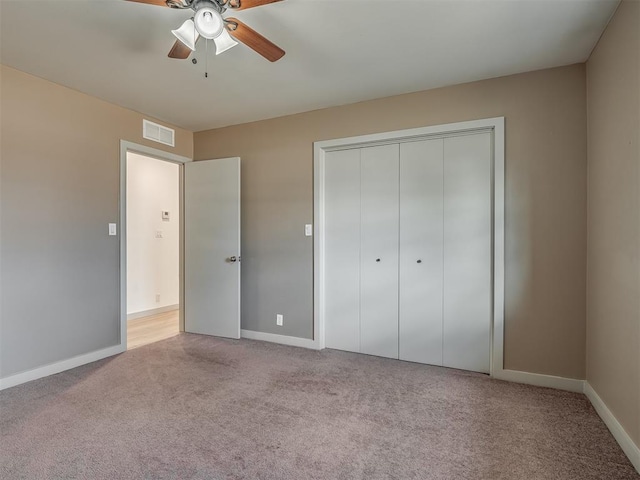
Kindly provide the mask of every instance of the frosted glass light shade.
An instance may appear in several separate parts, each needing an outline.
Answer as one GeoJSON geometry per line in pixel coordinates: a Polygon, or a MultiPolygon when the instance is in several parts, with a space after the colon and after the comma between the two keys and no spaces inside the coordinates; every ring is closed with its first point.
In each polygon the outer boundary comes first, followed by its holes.
{"type": "Polygon", "coordinates": [[[184,22],[180,28],[176,30],[172,30],[172,32],[177,39],[182,43],[193,51],[195,51],[195,45],[199,37],[199,35],[195,28],[194,22],[190,18],[184,22]]]}
{"type": "Polygon", "coordinates": [[[217,37],[214,40],[216,47],[216,56],[230,49],[238,44],[231,36],[228,31],[224,28],[221,34],[217,37]]]}
{"type": "Polygon", "coordinates": [[[219,36],[224,31],[224,23],[220,14],[214,9],[210,7],[203,7],[198,9],[194,17],[195,27],[198,33],[203,37],[209,39],[213,39],[219,36]]]}

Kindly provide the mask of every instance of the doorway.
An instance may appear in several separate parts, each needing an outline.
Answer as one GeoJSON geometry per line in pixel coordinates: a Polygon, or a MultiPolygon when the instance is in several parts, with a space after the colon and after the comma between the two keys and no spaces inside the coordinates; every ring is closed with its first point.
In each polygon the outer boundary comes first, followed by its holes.
{"type": "Polygon", "coordinates": [[[127,202],[126,206],[127,286],[127,348],[130,349],[179,335],[180,281],[180,168],[178,164],[138,153],[129,151],[126,157],[126,188],[127,202]]]}
{"type": "MultiPolygon", "coordinates": [[[[178,331],[240,339],[240,157],[197,161],[153,148],[121,140],[120,149],[120,348],[127,351],[129,325],[131,320],[143,338],[131,339],[131,348],[176,335],[175,316],[178,320],[178,331]],[[177,169],[178,201],[155,204],[143,211],[144,216],[135,225],[127,219],[133,212],[127,205],[133,195],[128,186],[134,186],[134,176],[130,177],[129,164],[146,157],[146,163],[177,169]],[[136,265],[141,256],[152,256],[151,267],[142,267],[156,276],[160,275],[157,257],[164,254],[163,246],[175,245],[175,232],[168,234],[169,225],[177,231],[177,268],[178,300],[175,304],[175,289],[165,296],[160,283],[129,285],[135,281],[129,274],[128,265],[136,265]],[[146,247],[129,249],[129,229],[136,230],[144,237],[146,247]],[[143,291],[145,304],[136,299],[129,301],[129,297],[143,291]]],[[[149,173],[140,181],[148,191],[165,184],[149,173]]],[[[169,283],[175,285],[175,256],[172,269],[166,275],[171,277],[169,283]]]]}
{"type": "Polygon", "coordinates": [[[123,351],[175,336],[184,330],[183,299],[183,167],[191,159],[153,148],[121,140],[120,157],[120,271],[120,341],[123,351]]]}

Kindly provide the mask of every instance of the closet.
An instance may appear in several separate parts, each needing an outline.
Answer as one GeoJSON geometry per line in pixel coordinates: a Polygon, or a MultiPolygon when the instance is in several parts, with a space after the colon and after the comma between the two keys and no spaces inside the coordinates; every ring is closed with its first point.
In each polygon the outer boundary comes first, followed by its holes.
{"type": "Polygon", "coordinates": [[[487,132],[336,150],[326,152],[324,168],[325,347],[416,362],[488,373],[490,368],[492,293],[492,171],[492,136],[487,132]]]}

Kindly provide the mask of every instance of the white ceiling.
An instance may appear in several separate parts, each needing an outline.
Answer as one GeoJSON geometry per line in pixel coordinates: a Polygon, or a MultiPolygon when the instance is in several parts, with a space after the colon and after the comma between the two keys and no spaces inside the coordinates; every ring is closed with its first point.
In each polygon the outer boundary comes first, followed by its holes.
{"type": "Polygon", "coordinates": [[[205,67],[204,42],[200,41],[195,56],[198,61],[168,59],[167,54],[175,39],[170,31],[190,16],[190,12],[118,0],[0,0],[1,63],[194,131],[225,126],[387,96],[585,61],[620,1],[616,0],[290,0],[233,14],[287,51],[286,57],[272,64],[242,44],[219,56],[209,55],[209,78],[204,78],[205,67]]]}

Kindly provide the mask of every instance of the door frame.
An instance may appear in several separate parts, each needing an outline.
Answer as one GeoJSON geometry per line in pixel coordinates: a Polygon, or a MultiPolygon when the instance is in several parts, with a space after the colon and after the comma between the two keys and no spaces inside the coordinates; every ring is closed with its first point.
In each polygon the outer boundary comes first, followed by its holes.
{"type": "Polygon", "coordinates": [[[120,193],[119,197],[120,255],[119,277],[120,289],[120,347],[123,351],[127,351],[127,223],[127,153],[134,153],[159,160],[179,165],[179,327],[180,331],[184,332],[184,210],[184,164],[193,161],[192,159],[169,152],[123,140],[120,140],[120,193]]]}
{"type": "Polygon", "coordinates": [[[324,204],[325,200],[325,154],[331,151],[441,138],[487,132],[492,133],[492,227],[492,289],[493,295],[491,324],[490,375],[499,378],[504,369],[504,310],[505,228],[505,117],[500,117],[490,118],[366,135],[314,142],[314,253],[313,257],[314,281],[314,334],[313,338],[314,348],[325,349],[325,249],[325,224],[324,220],[325,210],[324,204]]]}

